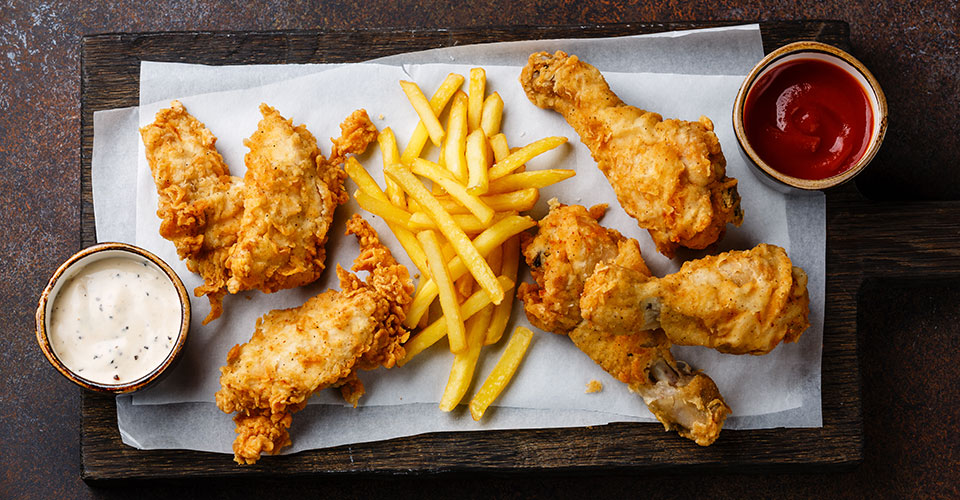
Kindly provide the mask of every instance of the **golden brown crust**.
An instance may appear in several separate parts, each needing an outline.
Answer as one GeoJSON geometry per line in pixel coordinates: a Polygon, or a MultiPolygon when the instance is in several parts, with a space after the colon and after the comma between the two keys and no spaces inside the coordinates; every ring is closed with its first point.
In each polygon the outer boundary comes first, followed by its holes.
{"type": "Polygon", "coordinates": [[[659,114],[642,110],[625,104],[612,92],[599,70],[573,56],[558,50],[554,55],[542,52],[532,54],[519,79],[529,99],[537,106],[558,111],[578,133],[616,192],[618,200],[628,214],[637,219],[640,227],[648,229],[660,253],[672,258],[678,246],[701,249],[721,239],[728,222],[739,226],[743,218],[735,180],[725,176],[725,160],[711,121],[705,117],[696,122],[663,119],[659,114]]]}
{"type": "MultiPolygon", "coordinates": [[[[540,223],[536,237],[526,236],[524,253],[537,285],[522,284],[518,292],[529,320],[536,326],[569,336],[578,347],[606,371],[641,395],[650,410],[665,426],[702,445],[707,446],[716,439],[730,410],[713,381],[706,375],[675,360],[670,352],[671,342],[659,331],[637,329],[634,318],[611,317],[609,328],[600,328],[583,317],[581,307],[584,287],[590,284],[599,270],[614,268],[644,278],[651,277],[637,243],[599,225],[597,220],[603,211],[551,203],[551,211],[540,223]]],[[[619,283],[613,278],[604,286],[616,288],[619,283]]]]}
{"type": "Polygon", "coordinates": [[[240,449],[235,458],[240,463],[254,463],[261,452],[276,453],[287,444],[285,430],[289,425],[288,416],[302,408],[313,393],[327,387],[339,387],[346,400],[355,406],[364,389],[356,375],[357,370],[391,366],[405,354],[400,344],[410,335],[401,325],[412,297],[413,286],[406,268],[398,263],[380,242],[372,228],[355,214],[348,224],[348,233],[358,235],[361,251],[353,269],[371,272],[366,282],[339,267],[337,271],[341,281],[341,291],[329,290],[310,299],[300,307],[269,312],[258,320],[252,340],[229,350],[226,365],[221,368],[221,388],[216,395],[217,406],[224,412],[237,412],[239,421],[251,420],[242,433],[238,422],[238,434],[235,450],[240,449]]]}
{"type": "Polygon", "coordinates": [[[243,179],[232,176],[215,147],[216,138],[202,123],[187,113],[181,103],[174,101],[170,108],[158,112],[154,123],[140,130],[159,197],[160,235],[173,242],[190,271],[200,273],[205,283],[194,291],[197,296],[206,295],[210,301],[211,311],[204,324],[221,315],[223,295],[257,288],[267,293],[303,285],[316,280],[324,269],[325,245],[336,207],[348,200],[343,185],[346,175],[341,166],[347,154],[361,154],[376,137],[376,129],[363,109],[354,112],[341,124],[342,136],[333,140],[334,148],[329,162],[320,154],[315,139],[303,125],[296,127],[271,107],[261,104],[262,119],[257,130],[245,143],[251,150],[245,157],[247,172],[243,179]]]}

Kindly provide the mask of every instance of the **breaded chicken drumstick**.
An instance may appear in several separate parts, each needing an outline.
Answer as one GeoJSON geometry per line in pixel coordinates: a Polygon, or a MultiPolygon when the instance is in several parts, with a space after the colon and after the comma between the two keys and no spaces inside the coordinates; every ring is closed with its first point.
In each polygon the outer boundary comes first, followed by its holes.
{"type": "Polygon", "coordinates": [[[783,249],[773,245],[761,244],[750,250],[728,252],[684,263],[677,273],[660,278],[615,264],[601,264],[586,282],[580,302],[581,314],[595,326],[604,330],[621,334],[660,328],[673,344],[706,346],[730,354],[767,354],[782,342],[795,342],[809,326],[809,300],[806,274],[802,269],[793,265],[783,249]]]}
{"type": "Polygon", "coordinates": [[[342,291],[329,290],[310,299],[300,307],[269,312],[257,321],[256,330],[248,343],[235,345],[227,354],[227,365],[221,368],[221,388],[216,395],[217,406],[226,413],[234,412],[237,436],[233,446],[236,461],[241,464],[254,464],[264,452],[276,454],[291,441],[288,432],[293,413],[302,409],[313,392],[329,387],[339,387],[345,399],[355,405],[364,391],[356,372],[361,369],[390,368],[404,355],[402,344],[410,334],[401,326],[411,300],[413,285],[406,268],[396,262],[388,249],[381,244],[374,230],[357,214],[347,224],[347,233],[358,236],[361,252],[353,266],[353,271],[370,271],[365,282],[338,266],[337,271],[342,291]]]}
{"type": "Polygon", "coordinates": [[[588,210],[581,206],[564,206],[551,199],[551,211],[539,223],[539,233],[534,237],[526,237],[523,242],[523,252],[537,285],[522,284],[518,291],[530,322],[541,329],[568,336],[579,348],[608,372],[642,397],[650,410],[668,430],[672,429],[705,447],[715,441],[730,410],[713,381],[704,373],[693,370],[685,363],[675,360],[670,351],[671,343],[660,331],[634,331],[624,334],[602,330],[582,318],[579,304],[584,285],[598,265],[613,264],[650,276],[642,257],[637,242],[599,225],[596,220],[603,215],[606,206],[596,206],[588,210]]]}
{"type": "Polygon", "coordinates": [[[519,79],[530,101],[539,107],[558,111],[576,131],[611,184],[623,209],[638,221],[639,226],[648,230],[660,253],[672,258],[678,246],[702,250],[720,239],[729,223],[739,226],[743,220],[736,180],[725,175],[725,160],[711,121],[704,116],[697,122],[663,119],[661,115],[624,104],[613,92],[598,69],[558,50],[554,55],[542,52],[532,54],[519,79]]]}

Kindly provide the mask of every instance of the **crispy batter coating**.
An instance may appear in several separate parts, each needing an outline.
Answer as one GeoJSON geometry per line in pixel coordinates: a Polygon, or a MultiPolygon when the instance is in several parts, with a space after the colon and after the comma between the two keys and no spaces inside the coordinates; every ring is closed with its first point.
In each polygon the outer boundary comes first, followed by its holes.
{"type": "Polygon", "coordinates": [[[222,296],[253,288],[269,293],[306,284],[316,280],[324,269],[325,245],[336,207],[347,200],[342,164],[347,154],[360,154],[376,137],[376,130],[364,110],[355,111],[341,124],[342,136],[335,140],[331,160],[325,159],[318,149],[315,139],[303,125],[295,127],[274,109],[264,104],[260,108],[263,117],[256,132],[244,143],[251,149],[245,157],[247,172],[243,179],[232,177],[214,145],[217,138],[175,100],[171,107],[158,112],[155,122],[141,129],[147,156],[160,197],[158,215],[162,220],[161,235],[173,242],[191,271],[200,273],[206,282],[195,290],[196,295],[207,295],[211,303],[211,311],[204,323],[217,319],[222,311],[222,296]]]}
{"type": "Polygon", "coordinates": [[[293,288],[315,281],[324,269],[325,245],[336,207],[347,200],[340,168],[324,160],[318,149],[314,136],[302,125],[294,127],[291,120],[284,119],[275,109],[262,103],[260,110],[263,116],[255,133],[243,143],[251,150],[245,157],[247,171],[244,177],[244,212],[241,231],[228,263],[231,273],[228,288],[231,293],[257,288],[269,294],[282,289],[293,288]]]}
{"type": "Polygon", "coordinates": [[[579,304],[583,288],[597,266],[616,265],[644,276],[650,276],[636,242],[598,224],[596,219],[603,215],[603,206],[588,210],[581,206],[564,206],[551,199],[551,211],[539,224],[539,234],[523,241],[523,252],[537,285],[522,284],[518,292],[531,323],[555,333],[568,335],[577,346],[606,371],[641,395],[650,410],[664,425],[667,430],[673,430],[705,447],[715,441],[730,410],[713,381],[706,375],[673,358],[670,352],[671,343],[661,332],[650,330],[618,334],[600,329],[582,317],[579,304]]]}
{"type": "Polygon", "coordinates": [[[211,305],[211,317],[219,316],[229,274],[226,265],[240,228],[244,205],[242,180],[232,175],[215,147],[216,138],[202,123],[188,113],[179,101],[173,101],[170,108],[159,111],[154,122],[140,130],[147,158],[159,197],[157,215],[161,220],[160,235],[174,243],[180,258],[186,261],[188,269],[201,275],[205,283],[194,291],[197,296],[207,295],[211,305]]]}
{"type": "Polygon", "coordinates": [[[711,121],[704,116],[697,122],[663,119],[661,115],[624,104],[612,91],[598,69],[558,50],[554,55],[542,52],[532,54],[519,79],[529,99],[537,106],[558,111],[576,131],[613,187],[620,203],[628,214],[637,219],[639,226],[648,230],[660,253],[672,258],[678,246],[699,249],[705,248],[722,238],[728,222],[740,226],[742,214],[736,180],[725,175],[725,160],[711,121]]]}
{"type": "Polygon", "coordinates": [[[586,283],[580,305],[583,317],[603,330],[620,333],[661,327],[673,344],[707,346],[724,353],[739,354],[767,354],[781,342],[795,342],[809,326],[809,300],[806,275],[802,269],[793,265],[783,249],[773,245],[761,244],[748,251],[732,251],[684,263],[678,272],[663,278],[657,278],[615,265],[599,266],[586,283]]]}
{"type": "Polygon", "coordinates": [[[302,409],[313,393],[327,387],[340,387],[344,398],[355,405],[364,389],[356,374],[358,369],[390,368],[405,354],[401,345],[410,335],[401,325],[412,298],[413,286],[406,268],[396,262],[387,248],[382,245],[373,229],[357,214],[348,223],[347,234],[357,234],[362,252],[354,262],[353,271],[370,271],[366,282],[339,267],[337,271],[342,291],[329,290],[310,299],[300,307],[269,312],[257,321],[256,329],[250,341],[233,347],[228,354],[226,366],[221,368],[221,390],[216,393],[217,406],[226,413],[235,412],[237,437],[234,443],[235,460],[241,464],[254,464],[262,453],[276,453],[291,442],[287,431],[292,421],[291,414],[302,409]]]}

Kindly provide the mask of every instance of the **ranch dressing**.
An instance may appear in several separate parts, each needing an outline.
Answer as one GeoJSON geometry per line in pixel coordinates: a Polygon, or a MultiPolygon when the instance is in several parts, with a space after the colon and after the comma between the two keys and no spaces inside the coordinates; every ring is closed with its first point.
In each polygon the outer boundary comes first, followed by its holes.
{"type": "Polygon", "coordinates": [[[113,385],[136,381],[163,363],[178,338],[181,321],[181,304],[175,285],[157,267],[145,259],[130,257],[107,257],[83,266],[62,285],[54,300],[48,327],[49,342],[58,358],[77,375],[92,382],[113,385]]]}

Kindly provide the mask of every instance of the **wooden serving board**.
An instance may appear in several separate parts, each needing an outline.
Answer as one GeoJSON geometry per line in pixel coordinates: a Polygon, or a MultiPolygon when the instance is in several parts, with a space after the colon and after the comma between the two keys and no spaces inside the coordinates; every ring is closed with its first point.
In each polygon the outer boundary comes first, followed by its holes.
{"type": "MultiPolygon", "coordinates": [[[[943,226],[956,227],[960,217],[959,203],[878,204],[864,200],[852,184],[827,194],[827,269],[822,379],[823,428],[726,431],[712,447],[704,448],[665,432],[660,424],[619,423],[585,428],[439,433],[312,451],[262,460],[256,466],[238,467],[229,455],[176,450],[142,451],[123,445],[119,435],[113,396],[83,393],[81,449],[82,476],[86,481],[167,477],[359,473],[397,474],[449,472],[628,471],[683,468],[748,472],[778,469],[805,470],[851,466],[863,460],[863,439],[857,343],[857,296],[865,278],[960,277],[960,250],[955,237],[942,238],[943,226]]],[[[93,35],[83,38],[81,72],[82,152],[82,241],[86,246],[96,242],[90,175],[94,111],[138,105],[140,59],[215,64],[355,62],[398,53],[462,44],[533,39],[618,36],[731,24],[686,22],[557,27],[512,27],[433,30],[387,30],[268,32],[203,32],[93,35]]],[[[761,30],[765,52],[800,39],[815,39],[849,49],[849,26],[840,21],[762,22],[761,30]]]]}

